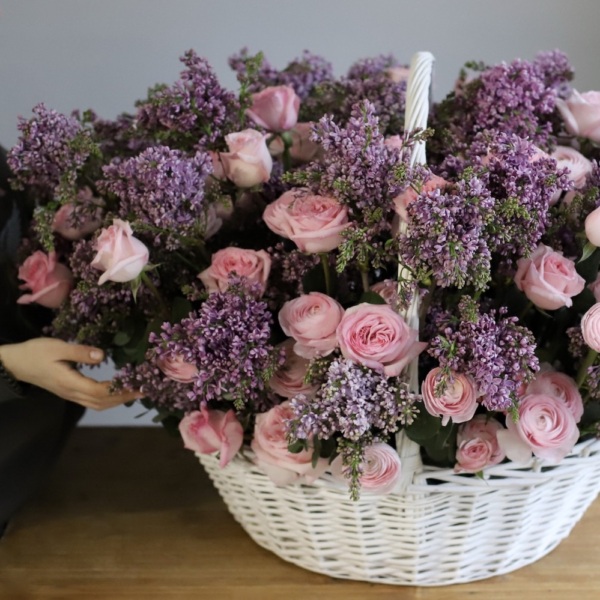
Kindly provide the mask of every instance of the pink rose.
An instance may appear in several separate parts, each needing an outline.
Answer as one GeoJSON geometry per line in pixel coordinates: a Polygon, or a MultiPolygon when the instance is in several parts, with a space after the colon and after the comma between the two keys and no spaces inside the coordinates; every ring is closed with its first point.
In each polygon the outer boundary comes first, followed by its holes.
{"type": "Polygon", "coordinates": [[[344,309],[336,300],[319,292],[311,292],[284,303],[278,315],[279,322],[285,334],[295,339],[294,351],[299,355],[307,359],[328,355],[337,347],[336,329],[344,314],[344,309]]]}
{"type": "Polygon", "coordinates": [[[268,227],[274,232],[293,241],[303,253],[323,253],[334,249],[340,245],[343,239],[341,234],[348,226],[348,213],[346,207],[333,198],[315,195],[306,190],[290,190],[266,207],[263,218],[268,227]]]}
{"type": "Polygon", "coordinates": [[[232,247],[228,247],[213,254],[210,267],[201,272],[198,277],[206,287],[209,293],[222,292],[228,290],[230,277],[234,274],[244,279],[250,283],[259,283],[264,293],[271,266],[271,259],[268,253],[263,250],[257,251],[232,247]]]}
{"type": "Polygon", "coordinates": [[[463,472],[476,473],[487,467],[498,464],[504,460],[505,456],[498,443],[497,434],[504,429],[498,421],[482,414],[465,423],[459,427],[457,437],[457,447],[455,472],[463,472]]]}
{"type": "Polygon", "coordinates": [[[363,303],[347,309],[337,328],[337,336],[341,351],[344,357],[383,373],[388,377],[398,376],[406,365],[420,354],[427,344],[417,341],[418,332],[408,327],[403,318],[387,305],[376,305],[363,303]]]}
{"type": "Polygon", "coordinates": [[[576,383],[572,378],[563,373],[551,370],[542,370],[537,373],[535,378],[527,387],[525,391],[525,395],[532,394],[540,394],[552,396],[564,402],[572,414],[577,424],[583,416],[584,408],[582,398],[576,383]]]}
{"type": "Polygon", "coordinates": [[[240,188],[249,188],[269,180],[273,164],[272,159],[266,144],[266,136],[253,129],[247,129],[240,132],[228,134],[225,138],[229,151],[228,153],[220,153],[220,158],[222,163],[225,176],[240,188]]]}
{"type": "Polygon", "coordinates": [[[256,415],[254,434],[251,447],[255,454],[257,464],[277,486],[281,486],[293,483],[312,483],[325,472],[328,464],[327,459],[319,458],[315,467],[312,466],[312,450],[303,450],[297,453],[289,453],[288,448],[286,422],[294,416],[288,400],[266,412],[256,415]]]}
{"type": "Polygon", "coordinates": [[[199,220],[199,223],[202,227],[204,239],[208,239],[218,232],[224,222],[218,212],[217,207],[213,204],[209,204],[204,210],[199,220]]]}
{"type": "Polygon", "coordinates": [[[592,170],[592,162],[579,152],[573,148],[564,146],[558,146],[550,156],[556,160],[558,169],[568,168],[569,172],[568,176],[577,190],[585,185],[587,176],[592,170]]]}
{"type": "MultiPolygon", "coordinates": [[[[387,494],[393,491],[400,479],[401,473],[401,460],[396,451],[386,443],[375,443],[366,447],[362,466],[363,470],[359,478],[361,491],[377,494],[387,494]]],[[[333,477],[340,481],[347,481],[344,472],[341,455],[338,455],[331,464],[330,469],[333,477]]]]}
{"type": "Polygon", "coordinates": [[[102,230],[95,244],[96,255],[92,261],[91,266],[104,272],[98,281],[100,285],[107,281],[126,282],[135,279],[142,271],[149,259],[149,253],[147,248],[141,241],[134,237],[130,224],[119,219],[113,219],[113,225],[102,230]]]}
{"type": "Polygon", "coordinates": [[[452,373],[452,379],[448,381],[446,388],[441,395],[436,395],[436,388],[440,380],[441,369],[437,367],[428,372],[422,385],[421,391],[426,410],[431,416],[442,417],[442,425],[445,426],[451,418],[454,423],[462,423],[473,418],[477,408],[477,391],[474,379],[469,375],[458,373],[452,373]]]}
{"type": "Polygon", "coordinates": [[[87,214],[83,217],[80,223],[75,224],[73,220],[74,204],[68,203],[61,206],[55,214],[52,225],[52,230],[59,234],[63,238],[69,240],[79,240],[94,232],[101,226],[102,222],[101,210],[99,207],[93,215],[87,214]]]}
{"type": "Polygon", "coordinates": [[[437,189],[441,189],[449,183],[444,179],[432,173],[428,180],[423,184],[420,192],[415,191],[412,187],[408,187],[405,191],[398,195],[393,200],[396,212],[402,221],[408,221],[408,215],[407,211],[408,205],[418,198],[419,195],[424,195],[437,189]]]}
{"type": "Polygon", "coordinates": [[[391,279],[386,279],[371,286],[371,290],[381,296],[389,306],[395,307],[398,301],[398,284],[395,280],[391,279]]]}
{"type": "Polygon", "coordinates": [[[157,360],[157,365],[160,369],[168,378],[181,383],[190,383],[194,381],[198,373],[198,370],[195,364],[185,361],[184,357],[180,355],[177,355],[172,357],[162,357],[157,360]]]}
{"type": "Polygon", "coordinates": [[[245,113],[257,124],[272,132],[282,132],[290,130],[296,125],[300,103],[300,99],[291,86],[275,86],[265,88],[260,92],[252,95],[252,105],[245,113]]]}
{"type": "Polygon", "coordinates": [[[590,289],[593,294],[596,301],[596,302],[600,302],[600,273],[595,280],[595,281],[588,285],[588,289],[590,289]]]}
{"type": "Polygon", "coordinates": [[[596,142],[600,142],[600,92],[596,91],[590,91],[583,93],[574,90],[569,98],[565,100],[558,98],[556,102],[559,110],[564,120],[567,131],[573,135],[588,138],[596,142]]]}
{"type": "Polygon", "coordinates": [[[586,344],[593,350],[600,353],[600,301],[591,307],[584,315],[581,322],[581,328],[583,337],[586,344]]]}
{"type": "Polygon", "coordinates": [[[293,349],[294,343],[294,339],[289,339],[278,346],[285,349],[285,362],[275,373],[269,382],[270,389],[282,397],[291,398],[299,394],[310,395],[314,393],[319,389],[319,385],[306,383],[305,379],[310,361],[296,354],[293,349]]]}
{"type": "Polygon", "coordinates": [[[600,206],[587,215],[585,221],[585,230],[586,236],[589,242],[595,246],[600,246],[600,206]]]}
{"type": "MultiPolygon", "coordinates": [[[[321,150],[321,146],[311,139],[313,123],[311,122],[296,123],[294,128],[289,131],[292,143],[289,149],[291,158],[297,162],[305,163],[316,159],[321,150]]],[[[276,135],[268,147],[274,156],[278,156],[282,154],[284,150],[284,144],[282,138],[276,135]]]]}
{"type": "Polygon", "coordinates": [[[579,432],[574,417],[565,402],[558,398],[544,394],[528,394],[520,400],[518,409],[519,417],[516,424],[509,415],[506,422],[507,429],[497,433],[500,446],[510,460],[517,462],[526,462],[532,451],[535,456],[555,464],[560,462],[573,448],[579,436],[579,432]]]}
{"type": "Polygon", "coordinates": [[[38,250],[28,257],[20,267],[18,271],[18,278],[26,282],[19,286],[21,290],[30,290],[31,294],[24,294],[17,299],[17,303],[22,304],[36,303],[49,308],[58,308],[67,297],[72,289],[74,279],[70,270],[64,265],[58,262],[57,254],[53,251],[48,254],[38,250]]]}
{"type": "Polygon", "coordinates": [[[185,416],[179,424],[179,430],[183,440],[185,448],[201,454],[211,454],[218,451],[220,455],[219,465],[222,469],[230,462],[242,446],[243,440],[243,429],[232,409],[226,412],[215,410],[210,410],[204,406],[199,411],[195,411],[185,416]]]}
{"type": "Polygon", "coordinates": [[[396,66],[388,68],[385,72],[390,80],[396,83],[407,82],[409,78],[410,72],[410,68],[407,66],[396,66]]]}
{"type": "Polygon", "coordinates": [[[524,292],[527,298],[538,307],[545,310],[555,310],[564,306],[572,306],[571,298],[579,294],[585,288],[585,280],[576,271],[574,262],[566,258],[559,252],[553,251],[550,247],[540,244],[529,258],[520,258],[517,263],[518,268],[515,277],[515,283],[518,289],[524,292]]]}

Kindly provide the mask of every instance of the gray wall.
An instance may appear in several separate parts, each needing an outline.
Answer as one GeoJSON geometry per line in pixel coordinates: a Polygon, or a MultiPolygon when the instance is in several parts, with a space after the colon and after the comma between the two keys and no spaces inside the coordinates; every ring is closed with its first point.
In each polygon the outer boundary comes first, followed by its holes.
{"type": "MultiPolygon", "coordinates": [[[[158,82],[172,83],[180,69],[179,56],[189,47],[208,58],[226,85],[235,89],[235,79],[227,67],[227,57],[247,45],[252,52],[262,50],[278,68],[308,49],[329,59],[339,75],[356,59],[390,52],[406,63],[415,50],[430,50],[437,58],[434,93],[439,100],[451,87],[460,67],[466,60],[477,59],[490,63],[517,58],[531,59],[539,50],[561,49],[569,55],[576,71],[576,87],[582,91],[600,88],[599,60],[600,56],[600,2],[596,0],[423,0],[371,0],[367,2],[343,0],[0,0],[0,143],[8,147],[17,140],[17,115],[28,116],[31,108],[40,101],[64,113],[76,108],[94,108],[100,116],[108,118],[132,109],[133,101],[145,95],[148,86],[158,82]]],[[[149,420],[133,418],[144,410],[135,406],[87,415],[85,423],[142,424],[149,420]]]]}

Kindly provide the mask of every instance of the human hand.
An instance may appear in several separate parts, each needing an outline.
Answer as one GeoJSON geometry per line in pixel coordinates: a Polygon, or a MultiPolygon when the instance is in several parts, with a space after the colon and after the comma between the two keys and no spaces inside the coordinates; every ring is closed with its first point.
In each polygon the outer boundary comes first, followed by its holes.
{"type": "Polygon", "coordinates": [[[71,344],[57,339],[47,338],[35,338],[25,342],[0,346],[0,359],[7,370],[18,380],[43,388],[62,398],[95,410],[104,410],[136,399],[141,396],[140,391],[130,391],[113,394],[109,392],[111,381],[99,382],[83,375],[74,368],[73,363],[80,363],[94,365],[101,363],[104,358],[103,350],[90,346],[71,344]]]}

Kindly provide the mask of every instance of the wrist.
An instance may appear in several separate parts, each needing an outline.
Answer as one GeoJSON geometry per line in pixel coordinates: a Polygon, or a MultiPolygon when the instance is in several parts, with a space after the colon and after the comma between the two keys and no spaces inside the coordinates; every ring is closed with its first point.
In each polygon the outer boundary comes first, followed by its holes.
{"type": "Polygon", "coordinates": [[[6,364],[8,355],[10,354],[10,345],[6,345],[4,346],[0,346],[0,380],[14,392],[20,396],[23,392],[23,388],[16,375],[10,367],[10,360],[8,365],[6,364]]]}

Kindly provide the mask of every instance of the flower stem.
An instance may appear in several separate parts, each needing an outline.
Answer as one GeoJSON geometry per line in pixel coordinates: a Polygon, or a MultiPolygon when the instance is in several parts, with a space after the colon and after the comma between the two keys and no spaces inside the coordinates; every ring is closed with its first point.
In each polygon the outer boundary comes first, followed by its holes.
{"type": "Polygon", "coordinates": [[[332,296],[332,284],[330,267],[329,262],[329,257],[327,253],[321,253],[320,256],[321,262],[323,269],[325,281],[326,293],[328,296],[332,296]]]}
{"type": "Polygon", "coordinates": [[[582,363],[579,368],[577,375],[576,382],[578,387],[581,387],[587,375],[587,369],[592,366],[598,356],[598,352],[590,348],[587,355],[582,363]]]}
{"type": "Polygon", "coordinates": [[[370,288],[368,277],[368,270],[364,268],[361,267],[360,270],[361,274],[361,278],[363,290],[365,292],[369,292],[370,288]]]}
{"type": "Polygon", "coordinates": [[[151,292],[157,300],[161,308],[161,312],[162,312],[165,318],[168,318],[170,311],[162,296],[159,291],[146,272],[142,272],[141,279],[143,283],[151,292]]]}
{"type": "Polygon", "coordinates": [[[529,311],[532,307],[533,306],[533,302],[529,301],[525,307],[518,317],[519,322],[522,322],[524,318],[529,311]]]}

